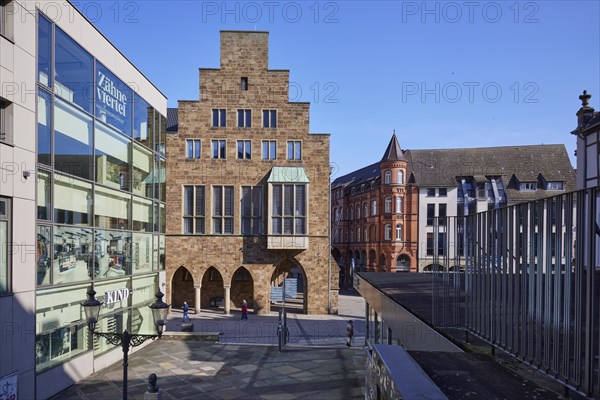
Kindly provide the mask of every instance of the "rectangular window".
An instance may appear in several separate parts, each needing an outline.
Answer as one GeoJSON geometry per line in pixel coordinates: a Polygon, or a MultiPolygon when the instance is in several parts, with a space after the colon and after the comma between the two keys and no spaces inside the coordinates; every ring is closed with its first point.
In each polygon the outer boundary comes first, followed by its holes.
{"type": "Polygon", "coordinates": [[[213,234],[233,234],[233,221],[234,209],[233,186],[213,186],[213,234]]]}
{"type": "Polygon", "coordinates": [[[427,204],[427,221],[426,219],[427,226],[432,226],[433,224],[435,213],[435,204],[427,204]]]}
{"type": "Polygon", "coordinates": [[[6,143],[12,146],[13,142],[13,107],[12,103],[0,98],[0,142],[6,143]]]}
{"type": "Polygon", "coordinates": [[[391,225],[389,224],[385,224],[384,229],[384,240],[391,240],[391,225]]]}
{"type": "Polygon", "coordinates": [[[11,288],[10,281],[11,259],[9,246],[11,242],[11,238],[10,234],[11,230],[10,224],[11,208],[10,198],[0,198],[0,295],[10,292],[11,288]]]}
{"type": "Polygon", "coordinates": [[[287,144],[287,159],[290,160],[301,160],[302,158],[302,142],[300,141],[288,141],[287,144]]]}
{"type": "Polygon", "coordinates": [[[446,218],[445,218],[447,215],[447,205],[444,203],[442,203],[438,205],[438,215],[440,218],[438,219],[439,223],[439,225],[446,225],[446,218]]]}
{"type": "Polygon", "coordinates": [[[51,118],[52,112],[52,95],[44,90],[40,89],[38,93],[37,120],[37,151],[38,149],[37,161],[47,165],[51,165],[51,151],[52,147],[51,136],[52,122],[51,118]]]}
{"type": "Polygon", "coordinates": [[[95,134],[96,182],[116,189],[126,190],[130,190],[130,184],[131,174],[130,170],[131,164],[130,150],[131,145],[131,141],[116,131],[103,124],[96,122],[95,127],[96,129],[95,134]]]}
{"type": "Polygon", "coordinates": [[[435,197],[435,188],[427,188],[427,197],[435,197]]]}
{"type": "Polygon", "coordinates": [[[215,159],[225,159],[226,157],[226,140],[212,140],[212,158],[215,159]]]}
{"type": "Polygon", "coordinates": [[[253,187],[249,186],[242,186],[241,211],[241,216],[242,220],[241,231],[242,235],[258,234],[262,234],[262,186],[257,186],[253,187]]]}
{"type": "Polygon", "coordinates": [[[262,144],[262,159],[265,160],[275,160],[276,158],[276,146],[277,142],[275,141],[263,141],[262,144]]]}
{"type": "Polygon", "coordinates": [[[251,110],[249,109],[238,109],[237,112],[238,124],[238,128],[250,128],[251,126],[251,110]]]}
{"type": "Polygon", "coordinates": [[[237,159],[251,159],[251,141],[249,140],[238,140],[237,143],[237,159]]]}
{"type": "MultiPolygon", "coordinates": [[[[54,155],[55,169],[76,176],[89,180],[93,180],[93,119],[79,108],[72,106],[66,102],[56,98],[54,104],[54,155]]],[[[117,176],[119,171],[113,171],[104,170],[105,174],[117,173],[117,176]]],[[[102,168],[98,164],[96,168],[102,168]]]]}
{"type": "Polygon", "coordinates": [[[275,110],[263,110],[263,128],[276,128],[277,126],[277,111],[275,110]]]}
{"type": "Polygon", "coordinates": [[[433,254],[434,245],[433,240],[433,233],[428,231],[427,236],[426,249],[426,253],[428,256],[432,256],[433,254]]]}
{"type": "Polygon", "coordinates": [[[212,109],[212,126],[213,128],[218,127],[226,127],[226,109],[212,109]]]}
{"type": "Polygon", "coordinates": [[[438,233],[438,255],[445,255],[446,243],[446,233],[438,233]]]}
{"type": "Polygon", "coordinates": [[[38,169],[37,192],[37,219],[49,221],[51,220],[52,200],[52,192],[51,173],[45,171],[41,169],[38,169]]]}
{"type": "Polygon", "coordinates": [[[205,186],[184,186],[183,213],[183,234],[205,234],[205,186]]]}
{"type": "Polygon", "coordinates": [[[282,185],[275,183],[272,187],[273,190],[272,195],[272,234],[277,235],[306,235],[306,186],[302,184],[295,185],[291,184],[282,185]]]}
{"type": "Polygon", "coordinates": [[[38,13],[38,48],[37,52],[38,56],[38,82],[39,82],[47,87],[52,87],[51,59],[52,49],[52,23],[42,15],[38,13]]]}
{"type": "Polygon", "coordinates": [[[564,184],[565,183],[556,181],[554,182],[548,182],[547,185],[547,190],[564,190],[564,184]]]}
{"type": "Polygon", "coordinates": [[[532,191],[537,190],[537,183],[535,182],[521,182],[520,185],[519,189],[522,190],[527,191],[531,190],[532,191]]]}
{"type": "Polygon", "coordinates": [[[240,87],[242,91],[247,91],[248,89],[248,77],[241,77],[240,87]]]}
{"type": "Polygon", "coordinates": [[[201,140],[186,140],[186,158],[189,159],[199,159],[201,156],[201,140]]]}
{"type": "Polygon", "coordinates": [[[439,188],[438,191],[438,196],[442,197],[446,197],[447,195],[447,188],[439,188]]]}

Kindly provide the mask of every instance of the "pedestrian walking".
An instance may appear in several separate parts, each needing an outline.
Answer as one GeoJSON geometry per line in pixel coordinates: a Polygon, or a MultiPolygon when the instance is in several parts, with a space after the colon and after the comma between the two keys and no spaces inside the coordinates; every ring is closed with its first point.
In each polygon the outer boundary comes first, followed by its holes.
{"type": "Polygon", "coordinates": [[[354,333],[353,322],[352,320],[349,320],[346,327],[346,334],[347,338],[346,345],[347,347],[351,347],[352,338],[354,333]]]}
{"type": "Polygon", "coordinates": [[[247,320],[248,318],[247,314],[248,310],[248,306],[246,300],[243,300],[242,309],[242,315],[241,319],[243,320],[247,320]]]}
{"type": "Polygon", "coordinates": [[[184,301],[183,310],[183,322],[186,322],[186,320],[189,322],[191,322],[191,320],[188,314],[189,310],[189,306],[188,306],[187,302],[184,301]]]}

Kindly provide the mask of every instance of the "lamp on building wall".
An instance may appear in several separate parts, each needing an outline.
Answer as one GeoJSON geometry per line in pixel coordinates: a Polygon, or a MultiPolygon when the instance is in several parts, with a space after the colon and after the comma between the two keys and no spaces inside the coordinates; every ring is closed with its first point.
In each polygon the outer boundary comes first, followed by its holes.
{"type": "Polygon", "coordinates": [[[162,336],[169,308],[169,305],[162,301],[163,294],[160,290],[155,294],[156,300],[149,306],[152,310],[153,318],[157,333],[156,335],[132,334],[126,330],[122,333],[108,333],[96,331],[96,326],[98,322],[101,306],[105,303],[98,301],[95,297],[96,291],[91,287],[87,293],[88,299],[80,305],[84,308],[84,310],[89,329],[91,334],[103,337],[111,344],[122,347],[123,355],[123,380],[122,399],[127,400],[127,386],[128,354],[130,347],[134,347],[140,345],[144,342],[149,339],[153,340],[162,336]]]}

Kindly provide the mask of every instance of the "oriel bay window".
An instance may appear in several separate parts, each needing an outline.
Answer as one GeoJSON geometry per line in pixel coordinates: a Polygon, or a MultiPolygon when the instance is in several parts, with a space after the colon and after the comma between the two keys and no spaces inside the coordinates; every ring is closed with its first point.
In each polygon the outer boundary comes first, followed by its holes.
{"type": "Polygon", "coordinates": [[[263,234],[262,211],[262,186],[242,186],[241,211],[241,216],[242,220],[241,229],[241,233],[246,235],[253,234],[263,234]]]}
{"type": "Polygon", "coordinates": [[[205,234],[205,186],[184,186],[183,217],[183,234],[205,234]]]}
{"type": "Polygon", "coordinates": [[[233,234],[233,221],[234,205],[233,207],[234,189],[232,186],[213,186],[213,234],[233,234]]]}
{"type": "Polygon", "coordinates": [[[277,235],[306,235],[306,184],[272,184],[272,234],[277,235]]]}

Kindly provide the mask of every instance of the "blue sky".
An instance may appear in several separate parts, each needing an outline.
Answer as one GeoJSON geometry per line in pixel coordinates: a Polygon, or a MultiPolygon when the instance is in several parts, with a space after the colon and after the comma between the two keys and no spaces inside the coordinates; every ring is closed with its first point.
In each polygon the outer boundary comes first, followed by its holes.
{"type": "Polygon", "coordinates": [[[575,137],[569,134],[576,126],[576,112],[580,106],[579,96],[584,89],[592,93],[591,105],[600,110],[600,1],[444,1],[440,2],[404,1],[267,1],[233,2],[211,1],[119,1],[74,1],[80,10],[167,96],[169,107],[176,107],[178,99],[198,99],[198,67],[219,67],[219,30],[265,30],[270,32],[270,69],[291,69],[291,101],[311,101],[311,133],[331,133],[331,160],[338,176],[379,160],[395,128],[402,148],[416,149],[564,143],[574,164],[575,137]]]}

